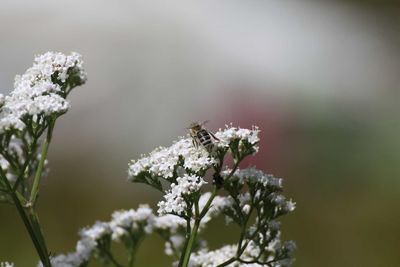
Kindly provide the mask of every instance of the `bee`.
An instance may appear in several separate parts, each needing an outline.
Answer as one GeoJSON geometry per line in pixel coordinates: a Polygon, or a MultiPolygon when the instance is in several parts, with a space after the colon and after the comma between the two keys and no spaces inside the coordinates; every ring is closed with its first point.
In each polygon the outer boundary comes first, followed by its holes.
{"type": "Polygon", "coordinates": [[[203,127],[208,121],[205,121],[201,123],[197,122],[192,123],[189,128],[190,134],[193,140],[193,145],[197,148],[201,145],[208,151],[210,152],[213,148],[214,146],[214,142],[219,140],[212,132],[203,127]]]}

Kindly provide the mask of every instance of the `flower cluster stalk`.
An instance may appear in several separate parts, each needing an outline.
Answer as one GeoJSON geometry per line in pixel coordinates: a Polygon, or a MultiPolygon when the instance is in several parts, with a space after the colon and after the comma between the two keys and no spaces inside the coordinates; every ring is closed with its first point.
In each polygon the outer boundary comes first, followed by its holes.
{"type": "Polygon", "coordinates": [[[43,243],[44,239],[40,232],[36,231],[30,219],[21,203],[21,199],[17,197],[16,192],[12,188],[8,181],[2,172],[1,177],[3,181],[6,185],[8,190],[7,193],[9,193],[12,198],[13,202],[14,203],[28,233],[32,241],[41,261],[45,267],[51,267],[51,266],[46,246],[44,242],[43,243]]]}
{"type": "MultiPolygon", "coordinates": [[[[190,238],[188,244],[188,245],[185,249],[183,255],[184,255],[184,259],[182,265],[179,266],[182,267],[187,267],[189,263],[191,252],[192,254],[192,249],[196,239],[200,224],[202,219],[207,213],[208,212],[211,205],[219,190],[219,186],[215,185],[212,192],[203,209],[199,214],[198,209],[198,201],[196,201],[195,205],[196,209],[195,216],[195,223],[192,231],[190,234],[190,238]]],[[[230,172],[228,176],[226,178],[225,182],[229,180],[232,176],[238,167],[242,159],[238,159],[240,160],[237,160],[233,168],[230,172]]],[[[221,169],[220,168],[216,167],[217,171],[221,169]]],[[[244,234],[242,230],[242,235],[244,234]]],[[[222,164],[218,165],[221,166],[222,164]]]]}
{"type": "Polygon", "coordinates": [[[53,130],[55,123],[55,121],[51,120],[48,127],[47,135],[44,141],[41,154],[39,163],[36,171],[32,188],[29,201],[29,205],[32,206],[35,204],[39,190],[39,187],[41,179],[45,161],[47,157],[49,147],[52,137],[53,130]]]}

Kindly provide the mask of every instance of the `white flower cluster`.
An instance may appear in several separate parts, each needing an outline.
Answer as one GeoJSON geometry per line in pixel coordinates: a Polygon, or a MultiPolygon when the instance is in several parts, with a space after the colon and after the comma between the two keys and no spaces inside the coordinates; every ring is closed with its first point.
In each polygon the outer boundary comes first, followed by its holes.
{"type": "MultiPolygon", "coordinates": [[[[113,213],[111,222],[96,222],[93,226],[82,229],[80,232],[81,239],[77,242],[76,251],[65,255],[61,254],[51,258],[52,267],[78,267],[89,260],[93,252],[97,247],[100,240],[105,237],[110,237],[117,242],[121,241],[123,236],[128,236],[130,232],[134,235],[143,234],[147,235],[153,233],[153,231],[167,231],[171,236],[171,242],[176,242],[176,246],[180,241],[177,234],[179,228],[183,228],[186,227],[186,221],[179,217],[172,215],[167,215],[156,217],[151,209],[146,205],[141,205],[137,210],[117,211],[113,213]]],[[[42,263],[38,263],[38,267],[43,267],[42,263]]]]}
{"type": "Polygon", "coordinates": [[[141,205],[137,210],[131,209],[127,211],[115,211],[112,215],[112,219],[110,223],[112,234],[112,239],[116,241],[120,241],[122,236],[130,235],[128,233],[137,231],[142,227],[144,231],[147,235],[148,234],[152,233],[155,219],[153,212],[147,205],[141,205]]]}
{"type": "MultiPolygon", "coordinates": [[[[218,161],[205,149],[201,147],[194,147],[192,138],[188,136],[177,141],[171,146],[166,148],[162,147],[157,148],[147,156],[143,156],[139,159],[130,163],[128,171],[129,180],[133,180],[143,172],[147,172],[151,175],[157,177],[169,178],[173,177],[176,168],[180,159],[183,159],[183,168],[192,172],[198,172],[202,170],[206,170],[218,161]]],[[[216,142],[218,147],[228,147],[232,141],[239,140],[239,148],[245,142],[249,143],[257,152],[259,139],[258,134],[260,130],[255,125],[251,129],[247,129],[229,126],[227,124],[226,128],[215,133],[215,136],[220,140],[216,142]]]]}
{"type": "MultiPolygon", "coordinates": [[[[39,79],[49,79],[53,74],[57,73],[56,78],[62,82],[65,82],[69,75],[68,72],[71,68],[76,67],[81,80],[86,80],[86,74],[83,70],[83,64],[81,55],[75,52],[73,52],[67,56],[61,53],[52,52],[48,52],[38,56],[34,60],[34,66],[27,71],[25,75],[29,75],[33,77],[37,77],[39,79]]],[[[23,76],[22,78],[17,80],[18,83],[25,80],[23,76]]],[[[30,79],[27,80],[30,81],[30,79]]]]}
{"type": "Polygon", "coordinates": [[[222,129],[215,133],[215,135],[219,140],[217,144],[218,146],[223,147],[228,147],[231,143],[232,142],[236,140],[240,140],[239,145],[240,148],[245,140],[246,141],[250,144],[254,146],[255,151],[259,150],[257,145],[260,140],[259,136],[258,135],[260,131],[258,127],[253,125],[252,129],[248,129],[237,127],[233,127],[232,124],[230,125],[226,125],[226,128],[222,130],[222,129]]]}
{"type": "MultiPolygon", "coordinates": [[[[80,232],[81,239],[77,243],[75,252],[64,255],[65,254],[61,254],[51,258],[51,263],[53,267],[76,267],[80,266],[89,260],[91,256],[93,251],[96,247],[98,242],[101,238],[111,234],[112,232],[111,228],[109,223],[103,222],[97,222],[91,227],[82,229],[80,232]]],[[[37,267],[43,267],[43,263],[39,262],[37,267]]]]}
{"type": "Polygon", "coordinates": [[[10,167],[10,163],[5,159],[3,155],[0,155],[0,167],[6,175],[6,177],[10,182],[14,182],[16,179],[16,175],[12,173],[8,172],[8,171],[10,167]]]}
{"type": "Polygon", "coordinates": [[[178,229],[182,227],[186,227],[186,222],[184,219],[174,215],[170,214],[166,214],[166,215],[155,217],[154,224],[153,228],[159,230],[168,231],[172,234],[173,234],[177,233],[178,229]]]}
{"type": "Polygon", "coordinates": [[[167,191],[164,197],[165,201],[160,201],[158,204],[159,208],[158,212],[160,215],[169,214],[167,213],[182,214],[186,210],[187,206],[184,196],[186,196],[200,191],[201,187],[206,183],[203,178],[193,175],[184,174],[182,177],[178,177],[176,180],[177,183],[171,183],[171,189],[167,191]]]}
{"type": "MultiPolygon", "coordinates": [[[[89,255],[87,253],[83,252],[82,253],[78,252],[78,244],[77,246],[77,252],[66,254],[68,255],[63,255],[63,254],[55,256],[50,259],[51,263],[52,266],[57,267],[76,267],[80,266],[89,259],[89,255]]],[[[41,261],[38,265],[38,267],[43,267],[41,261]]]]}
{"type": "MultiPolygon", "coordinates": [[[[237,250],[237,245],[226,245],[217,250],[211,251],[205,250],[201,250],[193,254],[192,255],[190,261],[190,267],[214,267],[225,262],[226,261],[236,256],[237,250]]],[[[234,266],[241,267],[261,267],[264,266],[257,263],[252,263],[248,264],[235,262],[234,266]]],[[[251,260],[248,254],[251,253],[251,249],[254,249],[254,247],[248,247],[245,251],[240,259],[247,260],[251,260]]]]}
{"type": "MultiPolygon", "coordinates": [[[[264,198],[268,197],[274,204],[274,208],[276,213],[285,214],[293,211],[296,207],[296,203],[291,200],[287,200],[284,196],[274,191],[282,189],[282,178],[277,178],[270,174],[267,174],[253,167],[249,168],[236,170],[231,180],[237,180],[241,185],[248,184],[257,185],[252,201],[256,201],[261,203],[267,200],[264,198]]],[[[245,214],[249,211],[250,207],[249,205],[251,197],[249,193],[239,194],[238,197],[242,210],[245,214]]],[[[222,172],[222,176],[225,177],[232,171],[228,169],[222,172]]]]}
{"type": "Polygon", "coordinates": [[[171,178],[180,158],[184,159],[183,167],[192,171],[195,172],[209,168],[214,163],[214,159],[210,158],[209,153],[205,150],[194,147],[191,138],[182,138],[169,147],[165,148],[160,147],[151,152],[149,156],[144,156],[140,159],[131,163],[128,171],[130,180],[141,173],[146,171],[155,176],[167,178],[171,178]]]}
{"type": "MultiPolygon", "coordinates": [[[[23,142],[19,139],[17,138],[13,135],[10,139],[8,143],[8,147],[4,148],[7,152],[8,155],[13,157],[14,158],[22,164],[25,160],[23,148],[23,142]]],[[[2,155],[0,155],[0,167],[3,171],[4,172],[7,179],[12,183],[17,179],[17,175],[13,169],[12,166],[8,160],[2,155]]],[[[34,165],[34,162],[32,162],[32,165],[34,165]]]]}
{"type": "MultiPolygon", "coordinates": [[[[81,237],[76,246],[76,251],[65,255],[61,254],[51,258],[50,260],[53,267],[77,267],[81,265],[89,260],[93,250],[96,248],[98,240],[107,235],[111,234],[111,229],[108,223],[102,222],[97,222],[91,227],[82,229],[80,233],[81,237]]],[[[38,267],[43,267],[42,262],[39,262],[38,267]]]]}
{"type": "Polygon", "coordinates": [[[185,239],[183,235],[173,235],[168,239],[170,240],[165,243],[165,249],[164,251],[166,255],[170,256],[174,255],[174,251],[178,248],[182,247],[185,241],[185,239]]]}
{"type": "MultiPolygon", "coordinates": [[[[165,242],[165,249],[164,251],[166,255],[173,255],[177,248],[181,248],[185,240],[181,233],[179,233],[179,229],[185,229],[186,225],[186,221],[182,218],[171,214],[167,214],[162,216],[157,217],[155,218],[153,228],[159,232],[166,233],[167,231],[167,235],[170,239],[165,242]]],[[[164,236],[164,234],[161,235],[164,236]]]]}
{"type": "Polygon", "coordinates": [[[0,267],[14,267],[14,263],[6,262],[0,262],[0,267]]]}
{"type": "Polygon", "coordinates": [[[68,56],[61,53],[49,52],[38,56],[34,59],[34,65],[30,68],[22,75],[15,78],[14,89],[8,97],[0,96],[0,100],[2,107],[0,121],[0,133],[10,129],[23,130],[25,126],[22,120],[25,115],[35,116],[42,115],[48,116],[57,113],[63,113],[68,110],[69,104],[65,99],[68,88],[64,84],[69,77],[70,73],[72,72],[79,77],[80,83],[84,83],[86,79],[86,75],[83,69],[83,62],[80,55],[76,53],[72,53],[68,56]]]}
{"type": "Polygon", "coordinates": [[[109,224],[105,222],[98,221],[91,227],[85,228],[80,231],[80,236],[84,239],[91,241],[94,244],[103,237],[109,234],[111,234],[111,228],[109,224]]]}
{"type": "MultiPolygon", "coordinates": [[[[266,174],[262,171],[257,169],[254,167],[238,170],[234,173],[234,176],[238,178],[240,183],[243,184],[246,182],[255,183],[259,183],[263,185],[264,187],[269,186],[277,188],[282,188],[282,180],[281,178],[277,178],[270,174],[266,174]]],[[[226,171],[222,174],[226,175],[228,171],[226,171]]]]}
{"type": "Polygon", "coordinates": [[[280,194],[275,194],[272,196],[272,200],[276,205],[275,210],[276,208],[276,212],[280,212],[287,213],[292,212],[296,207],[296,203],[291,200],[286,200],[285,196],[284,196],[280,194]]]}
{"type": "MultiPolygon", "coordinates": [[[[241,263],[237,261],[231,266],[240,267],[256,267],[269,266],[278,267],[289,266],[293,259],[289,258],[275,259],[277,250],[284,248],[285,252],[290,254],[295,248],[294,242],[287,242],[282,244],[278,235],[275,239],[271,240],[270,244],[266,247],[261,247],[251,240],[243,240],[244,243],[248,242],[248,244],[239,258],[243,261],[252,262],[254,263],[241,263]],[[261,263],[258,259],[260,254],[267,253],[268,257],[263,259],[261,263]],[[266,262],[270,262],[268,265],[264,264],[266,262]]],[[[206,249],[199,250],[198,252],[192,254],[190,261],[190,267],[213,267],[223,263],[237,256],[237,245],[227,245],[216,250],[210,251],[206,249]]]]}

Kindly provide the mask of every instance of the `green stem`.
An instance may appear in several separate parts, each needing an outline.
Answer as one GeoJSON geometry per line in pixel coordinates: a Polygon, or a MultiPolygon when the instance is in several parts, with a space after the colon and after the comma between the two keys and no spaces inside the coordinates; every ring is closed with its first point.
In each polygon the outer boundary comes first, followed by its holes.
{"type": "Polygon", "coordinates": [[[41,246],[41,248],[45,255],[49,255],[48,251],[44,237],[39,220],[38,214],[36,212],[33,208],[34,207],[30,207],[29,212],[28,210],[28,215],[33,229],[36,237],[38,239],[39,243],[41,246]]]}
{"type": "Polygon", "coordinates": [[[236,261],[237,259],[237,257],[233,257],[223,263],[216,266],[217,267],[223,267],[228,265],[236,261]]]}
{"type": "Polygon", "coordinates": [[[191,233],[190,236],[187,247],[185,251],[185,254],[183,262],[182,267],[187,267],[189,262],[190,256],[194,243],[196,239],[197,234],[200,224],[200,220],[198,217],[195,221],[195,223],[191,233]]]}
{"type": "Polygon", "coordinates": [[[129,267],[133,267],[135,259],[137,248],[138,247],[136,247],[132,249],[128,256],[128,265],[129,267]]]}
{"type": "Polygon", "coordinates": [[[217,186],[215,186],[210,197],[207,201],[204,207],[199,216],[201,218],[203,218],[205,216],[209,209],[213,200],[215,197],[218,191],[218,190],[217,186]]]}
{"type": "Polygon", "coordinates": [[[8,181],[3,172],[0,176],[2,178],[4,183],[7,187],[8,192],[11,196],[20,216],[30,236],[36,250],[43,265],[43,266],[47,267],[51,267],[51,264],[46,250],[44,250],[39,238],[35,233],[35,231],[22,205],[21,204],[20,200],[8,181]]]}
{"type": "MultiPolygon", "coordinates": [[[[182,251],[186,251],[187,249],[188,244],[190,237],[191,227],[190,222],[190,218],[188,218],[187,220],[186,218],[187,224],[186,231],[185,242],[182,251]]],[[[178,266],[182,266],[185,254],[185,253],[182,252],[180,258],[178,266]]]]}
{"type": "MultiPolygon", "coordinates": [[[[184,254],[185,255],[183,260],[182,267],[187,267],[189,262],[191,251],[192,253],[193,246],[196,239],[201,220],[207,213],[211,205],[213,200],[217,194],[219,189],[219,187],[218,186],[214,186],[211,196],[210,196],[201,212],[199,215],[198,204],[198,200],[196,201],[195,206],[196,212],[195,223],[193,228],[190,234],[190,237],[186,248],[184,254]]],[[[240,163],[243,158],[239,157],[237,161],[236,161],[233,168],[229,174],[226,178],[225,182],[230,179],[237,169],[240,163]]],[[[217,171],[218,172],[220,171],[220,167],[217,171]]]]}
{"type": "Polygon", "coordinates": [[[218,190],[217,186],[215,186],[213,190],[212,194],[205,205],[202,211],[200,213],[198,205],[198,199],[196,200],[195,207],[195,223],[193,228],[190,234],[190,237],[186,248],[182,265],[182,267],[187,267],[189,262],[191,251],[192,253],[193,246],[196,239],[201,220],[205,215],[209,209],[213,200],[217,194],[218,190]]]}
{"type": "Polygon", "coordinates": [[[44,165],[47,155],[50,142],[51,142],[52,134],[54,126],[54,120],[51,120],[49,123],[47,135],[42,148],[41,157],[36,171],[29,201],[33,207],[36,201],[38,192],[43,170],[44,165]]]}
{"type": "Polygon", "coordinates": [[[123,265],[122,265],[116,261],[116,260],[108,249],[104,248],[102,248],[103,251],[112,264],[116,267],[123,267],[123,265]]]}
{"type": "MultiPolygon", "coordinates": [[[[242,244],[244,239],[246,227],[248,221],[252,211],[252,209],[251,209],[248,216],[247,216],[246,220],[241,229],[241,232],[238,245],[237,251],[235,256],[220,264],[215,267],[223,267],[228,265],[240,259],[240,257],[244,251],[243,247],[242,249],[242,244]]],[[[246,245],[247,247],[247,244],[246,245]]]]}
{"type": "Polygon", "coordinates": [[[119,264],[115,259],[110,253],[108,253],[110,261],[112,262],[115,267],[123,267],[123,265],[119,264]]]}
{"type": "Polygon", "coordinates": [[[43,145],[40,159],[37,167],[33,183],[30,196],[29,201],[26,206],[28,207],[28,212],[30,224],[34,235],[38,241],[42,251],[47,258],[47,262],[43,262],[44,267],[50,267],[51,265],[48,255],[49,255],[43,234],[41,228],[38,216],[34,208],[36,200],[38,195],[40,182],[44,166],[52,136],[53,128],[54,130],[55,119],[50,119],[48,126],[47,135],[44,141],[43,145]]]}
{"type": "Polygon", "coordinates": [[[142,242],[143,238],[139,238],[137,241],[135,235],[130,231],[129,230],[129,235],[133,243],[132,247],[131,247],[129,252],[130,252],[128,256],[128,267],[133,267],[135,261],[138,248],[139,247],[141,242],[142,242]]]}
{"type": "Polygon", "coordinates": [[[36,151],[35,147],[36,147],[37,140],[35,137],[32,143],[29,148],[29,152],[24,164],[22,168],[21,172],[17,178],[15,183],[13,186],[13,191],[16,191],[21,180],[23,180],[25,173],[33,156],[34,156],[36,151]]]}

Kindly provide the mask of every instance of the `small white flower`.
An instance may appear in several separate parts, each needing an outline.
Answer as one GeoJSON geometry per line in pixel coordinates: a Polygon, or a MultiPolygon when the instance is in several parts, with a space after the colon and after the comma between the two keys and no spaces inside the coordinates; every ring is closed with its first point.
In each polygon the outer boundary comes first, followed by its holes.
{"type": "Polygon", "coordinates": [[[166,230],[173,234],[176,233],[178,229],[182,227],[186,227],[186,222],[183,218],[170,214],[166,214],[166,215],[155,217],[154,224],[154,228],[160,230],[166,230]]]}
{"type": "MultiPolygon", "coordinates": [[[[204,249],[192,254],[190,261],[190,266],[195,267],[213,267],[217,265],[221,264],[235,256],[237,252],[237,245],[226,245],[217,250],[209,251],[204,249]]],[[[256,243],[250,240],[247,240],[249,242],[248,245],[241,256],[241,260],[250,261],[256,259],[259,254],[263,249],[259,247],[256,243]]],[[[257,263],[242,263],[236,262],[231,266],[244,267],[260,267],[264,266],[257,263]]]]}
{"type": "MultiPolygon", "coordinates": [[[[261,185],[265,186],[263,187],[270,186],[278,188],[282,188],[282,180],[281,178],[277,178],[272,175],[268,174],[266,174],[262,171],[258,170],[253,167],[252,167],[244,169],[238,170],[234,173],[234,177],[238,178],[240,183],[243,184],[246,182],[263,184],[261,185]]],[[[223,172],[223,176],[226,176],[228,172],[223,172]]]]}
{"type": "Polygon", "coordinates": [[[141,229],[147,234],[151,234],[153,230],[154,218],[153,212],[148,205],[142,205],[136,210],[131,209],[127,211],[117,211],[113,213],[111,222],[109,223],[112,233],[112,240],[120,241],[121,237],[126,235],[130,232],[134,232],[141,229]]]}
{"type": "Polygon", "coordinates": [[[232,257],[236,255],[236,253],[237,247],[232,245],[228,245],[213,251],[201,250],[195,253],[193,253],[190,259],[190,266],[203,267],[213,267],[223,263],[232,257]]]}
{"type": "Polygon", "coordinates": [[[137,176],[142,172],[147,171],[152,175],[158,177],[169,178],[173,177],[173,172],[180,158],[184,159],[183,167],[192,171],[195,172],[208,169],[216,161],[209,156],[208,152],[203,149],[198,149],[194,147],[191,138],[182,138],[169,147],[165,148],[160,147],[156,149],[147,156],[145,156],[138,160],[131,163],[128,171],[129,175],[129,179],[133,180],[135,176],[137,176]]]}
{"type": "Polygon", "coordinates": [[[185,210],[187,206],[184,199],[184,195],[189,195],[193,193],[198,192],[201,188],[206,182],[200,177],[193,175],[184,174],[184,176],[176,179],[177,183],[172,183],[171,188],[164,196],[165,201],[160,201],[158,204],[159,208],[158,213],[162,215],[170,213],[182,214],[185,210]]]}
{"type": "Polygon", "coordinates": [[[246,192],[242,194],[240,194],[238,195],[239,203],[240,201],[240,206],[242,206],[242,207],[248,203],[249,201],[250,203],[251,198],[250,193],[246,192]]]}
{"type": "Polygon", "coordinates": [[[45,95],[36,97],[33,101],[31,106],[29,110],[29,114],[31,115],[44,114],[49,116],[49,115],[57,113],[62,113],[67,111],[69,107],[69,103],[63,98],[60,96],[56,94],[48,94],[50,95],[45,95]]]}
{"type": "Polygon", "coordinates": [[[97,244],[95,240],[87,238],[83,238],[77,242],[76,248],[76,252],[82,259],[87,260],[89,259],[91,255],[97,244]]]}
{"type": "Polygon", "coordinates": [[[231,125],[226,125],[226,127],[224,130],[220,130],[214,134],[220,140],[217,144],[221,147],[225,147],[229,146],[230,143],[235,140],[239,140],[241,144],[244,140],[245,140],[251,144],[254,145],[256,150],[259,148],[255,145],[261,140],[259,139],[258,135],[260,131],[258,127],[257,126],[253,126],[251,130],[238,127],[232,127],[232,123],[231,125]]]}
{"type": "Polygon", "coordinates": [[[13,114],[8,114],[6,115],[0,119],[0,133],[4,132],[4,131],[13,129],[21,131],[25,128],[25,124],[21,121],[19,117],[13,114]]]}
{"type": "Polygon", "coordinates": [[[173,255],[174,251],[174,249],[179,248],[182,246],[185,240],[185,238],[181,235],[174,235],[170,237],[169,241],[165,243],[165,254],[170,256],[173,255]]]}
{"type": "Polygon", "coordinates": [[[81,265],[85,260],[86,259],[83,259],[79,253],[72,253],[65,255],[61,254],[51,258],[51,263],[53,267],[77,267],[81,265]]]}
{"type": "Polygon", "coordinates": [[[242,210],[244,214],[248,214],[249,213],[251,208],[249,204],[247,204],[243,206],[242,210]]]}
{"type": "Polygon", "coordinates": [[[291,211],[295,210],[296,206],[296,203],[291,200],[290,200],[286,202],[285,209],[289,212],[293,212],[291,211]]]}
{"type": "Polygon", "coordinates": [[[82,229],[80,233],[81,237],[85,239],[85,238],[90,239],[96,241],[107,235],[111,233],[111,229],[108,223],[104,222],[97,221],[93,226],[86,228],[82,229]]]}

